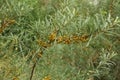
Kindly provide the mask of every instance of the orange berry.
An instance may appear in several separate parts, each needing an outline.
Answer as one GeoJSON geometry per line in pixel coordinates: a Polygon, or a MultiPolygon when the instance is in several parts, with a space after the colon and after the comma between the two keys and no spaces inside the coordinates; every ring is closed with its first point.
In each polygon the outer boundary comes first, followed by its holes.
{"type": "Polygon", "coordinates": [[[60,43],[63,41],[63,37],[61,36],[57,38],[57,42],[60,43]]]}
{"type": "Polygon", "coordinates": [[[79,38],[78,36],[72,36],[71,38],[74,42],[78,42],[79,38]]]}
{"type": "Polygon", "coordinates": [[[49,47],[48,46],[48,44],[40,39],[37,41],[39,45],[45,48],[49,47]]]}
{"type": "Polygon", "coordinates": [[[41,58],[43,53],[41,50],[38,54],[38,58],[41,58]]]}
{"type": "Polygon", "coordinates": [[[89,35],[83,34],[85,35],[80,36],[80,40],[83,42],[89,41],[88,40],[89,35]]]}
{"type": "Polygon", "coordinates": [[[49,39],[50,41],[54,41],[56,37],[56,32],[54,32],[49,35],[49,39]]]}
{"type": "Polygon", "coordinates": [[[45,80],[51,80],[51,77],[50,76],[46,76],[42,79],[45,80]]]}
{"type": "Polygon", "coordinates": [[[64,36],[64,43],[66,44],[70,44],[71,42],[70,38],[66,36],[64,36]]]}

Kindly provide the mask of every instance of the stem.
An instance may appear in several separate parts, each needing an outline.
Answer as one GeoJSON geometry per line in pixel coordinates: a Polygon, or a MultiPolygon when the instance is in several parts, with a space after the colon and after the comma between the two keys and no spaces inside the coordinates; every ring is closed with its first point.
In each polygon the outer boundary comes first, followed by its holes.
{"type": "Polygon", "coordinates": [[[36,61],[33,65],[31,73],[30,80],[32,80],[32,79],[34,72],[36,65],[36,61]]]}

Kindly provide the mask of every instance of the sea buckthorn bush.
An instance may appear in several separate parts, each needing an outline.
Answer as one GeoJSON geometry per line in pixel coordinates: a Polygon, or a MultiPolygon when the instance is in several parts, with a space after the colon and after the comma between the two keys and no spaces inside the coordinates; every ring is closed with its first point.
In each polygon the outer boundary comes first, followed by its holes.
{"type": "Polygon", "coordinates": [[[120,78],[120,20],[120,14],[119,10],[120,6],[120,0],[103,0],[105,1],[99,0],[18,0],[0,0],[0,80],[119,80],[120,78]]]}

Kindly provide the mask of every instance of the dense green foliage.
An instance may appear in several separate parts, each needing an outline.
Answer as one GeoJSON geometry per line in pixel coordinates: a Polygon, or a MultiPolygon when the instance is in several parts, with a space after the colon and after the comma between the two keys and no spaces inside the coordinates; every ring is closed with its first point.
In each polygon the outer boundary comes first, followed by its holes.
{"type": "Polygon", "coordinates": [[[97,0],[0,0],[0,80],[30,80],[30,75],[32,80],[119,80],[120,78],[120,10],[119,12],[120,6],[120,0],[98,0],[98,2],[94,2],[97,0]],[[32,69],[34,71],[32,74],[32,69]]]}

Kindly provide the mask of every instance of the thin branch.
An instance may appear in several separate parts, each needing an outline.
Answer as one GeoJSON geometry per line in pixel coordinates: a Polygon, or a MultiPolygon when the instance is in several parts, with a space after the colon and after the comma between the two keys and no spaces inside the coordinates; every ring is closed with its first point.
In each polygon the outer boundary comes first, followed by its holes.
{"type": "Polygon", "coordinates": [[[37,63],[36,61],[33,65],[31,73],[30,80],[32,80],[32,79],[35,69],[37,63]]]}

